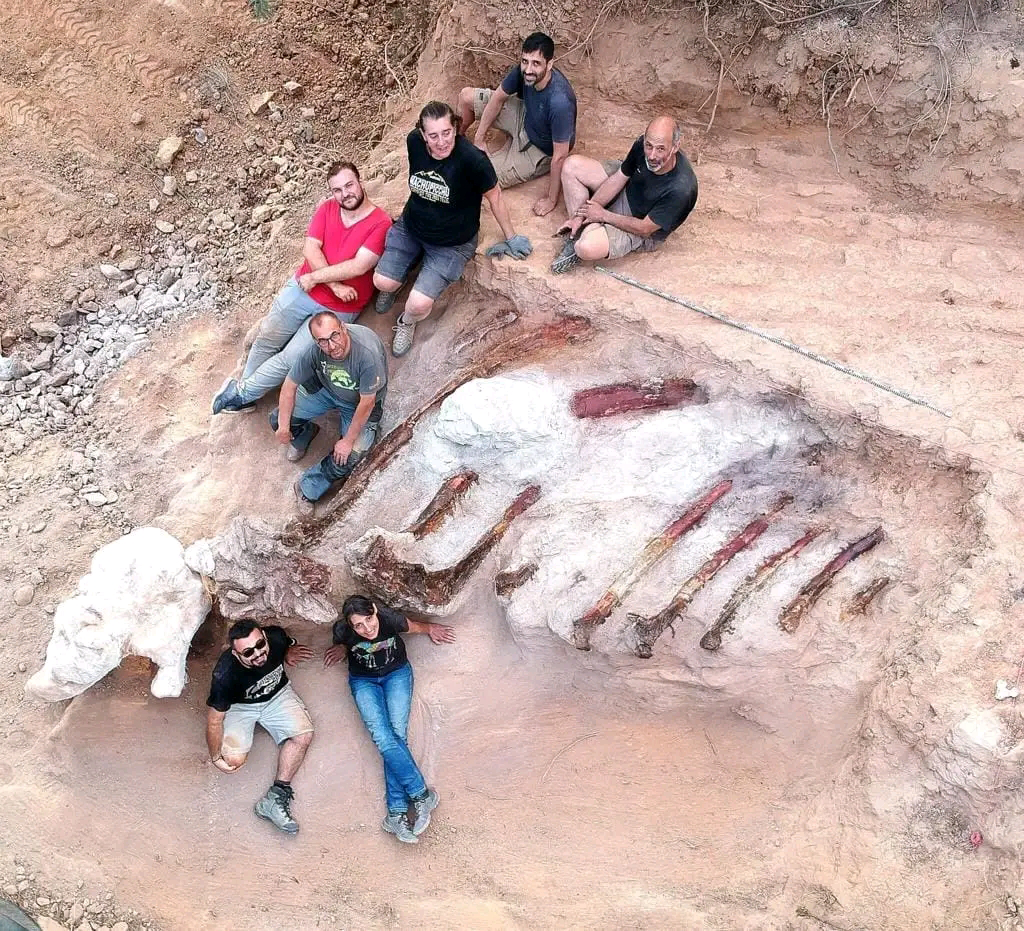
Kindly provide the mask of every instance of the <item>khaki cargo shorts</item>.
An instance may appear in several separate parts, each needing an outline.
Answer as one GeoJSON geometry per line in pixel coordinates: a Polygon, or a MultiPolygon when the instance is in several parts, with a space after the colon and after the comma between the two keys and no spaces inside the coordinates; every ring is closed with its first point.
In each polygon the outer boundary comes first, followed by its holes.
{"type": "Polygon", "coordinates": [[[304,704],[289,683],[268,701],[250,704],[240,703],[231,705],[225,716],[222,752],[247,754],[252,747],[256,723],[264,727],[277,744],[296,736],[313,732],[313,725],[304,704]]]}
{"type": "MultiPolygon", "coordinates": [[[[494,127],[506,133],[510,137],[503,149],[489,155],[498,178],[499,187],[506,188],[549,174],[551,158],[529,141],[524,128],[525,108],[522,98],[513,95],[506,100],[495,121],[494,127]]],[[[479,120],[493,92],[486,88],[476,88],[473,95],[475,120],[479,120]]]]}
{"type": "MultiPolygon", "coordinates": [[[[658,248],[659,242],[649,237],[641,237],[630,233],[608,224],[604,224],[609,243],[609,253],[608,258],[613,259],[620,258],[632,252],[649,252],[654,251],[658,248]]],[[[613,203],[609,205],[607,209],[616,214],[623,216],[633,216],[624,188],[613,203]]],[[[606,160],[601,163],[609,177],[621,167],[621,160],[606,160]]]]}

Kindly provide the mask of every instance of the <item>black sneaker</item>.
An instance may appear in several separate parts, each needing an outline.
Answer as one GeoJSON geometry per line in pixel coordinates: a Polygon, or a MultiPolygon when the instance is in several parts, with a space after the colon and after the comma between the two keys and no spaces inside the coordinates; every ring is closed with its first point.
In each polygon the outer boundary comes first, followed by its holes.
{"type": "Polygon", "coordinates": [[[575,250],[575,239],[569,237],[564,242],[561,250],[551,264],[550,271],[554,274],[564,274],[579,265],[581,261],[575,250]]]}
{"type": "Polygon", "coordinates": [[[250,412],[256,408],[256,401],[246,402],[240,397],[236,379],[229,377],[215,396],[212,403],[212,411],[214,415],[221,413],[245,413],[250,412]]]}

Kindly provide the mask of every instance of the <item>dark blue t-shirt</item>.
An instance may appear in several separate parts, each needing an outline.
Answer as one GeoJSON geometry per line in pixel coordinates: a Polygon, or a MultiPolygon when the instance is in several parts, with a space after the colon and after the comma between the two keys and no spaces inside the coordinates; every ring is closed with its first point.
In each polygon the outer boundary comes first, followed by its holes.
{"type": "Polygon", "coordinates": [[[570,149],[575,145],[577,105],[575,93],[565,76],[557,69],[553,69],[550,80],[543,90],[539,91],[524,82],[521,67],[517,64],[501,82],[501,89],[510,96],[516,95],[523,99],[525,112],[524,127],[529,141],[548,156],[553,155],[553,143],[569,143],[570,149]]]}

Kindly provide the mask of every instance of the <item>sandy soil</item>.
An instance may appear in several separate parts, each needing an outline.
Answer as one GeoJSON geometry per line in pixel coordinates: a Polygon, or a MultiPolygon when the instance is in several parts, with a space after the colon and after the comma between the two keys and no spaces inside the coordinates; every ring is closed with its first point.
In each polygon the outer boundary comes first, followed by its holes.
{"type": "MultiPolygon", "coordinates": [[[[836,174],[822,130],[719,131],[706,143],[689,120],[683,148],[701,151],[699,209],[662,253],[622,261],[624,273],[779,335],[920,396],[953,415],[944,417],[587,270],[554,281],[547,272],[558,217],[529,217],[530,186],[510,193],[512,212],[537,249],[522,265],[477,259],[467,284],[419,334],[416,351],[394,367],[394,419],[438,384],[448,342],[486,304],[573,309],[600,324],[608,349],[642,338],[683,369],[755,402],[783,394],[816,421],[849,471],[851,501],[869,501],[897,530],[893,553],[905,570],[898,589],[861,622],[872,629],[863,681],[847,683],[849,656],[825,651],[816,666],[820,707],[844,700],[835,730],[817,731],[810,709],[781,688],[740,704],[706,686],[580,654],[560,642],[520,644],[513,639],[489,588],[489,563],[475,580],[452,647],[411,642],[418,689],[411,728],[413,749],[443,799],[430,832],[416,848],[403,848],[380,831],[380,767],[337,670],[300,666],[293,679],[315,715],[318,733],[296,786],[300,836],[285,839],[250,813],[270,776],[274,748],[261,738],[243,772],[224,777],[204,762],[203,705],[219,632],[205,629],[197,639],[182,700],[160,702],[148,694],[149,669],[133,660],[71,704],[47,706],[25,701],[20,685],[42,658],[52,606],[69,592],[96,547],[120,531],[101,515],[68,509],[59,500],[61,440],[48,438],[5,466],[13,517],[27,529],[5,543],[0,572],[0,632],[8,646],[0,660],[0,864],[8,873],[16,856],[58,892],[79,881],[137,908],[166,929],[449,928],[1011,928],[1004,897],[1020,894],[1017,778],[991,762],[1016,763],[1022,731],[1017,707],[997,707],[1007,739],[958,783],[938,750],[967,712],[993,708],[993,681],[1019,675],[1019,543],[1024,401],[1013,386],[1024,303],[1017,218],[998,206],[923,202],[880,194],[875,183],[836,174]],[[37,586],[32,605],[16,609],[11,593],[31,577],[37,586]],[[966,836],[977,828],[987,840],[973,851],[966,836]]],[[[106,384],[94,417],[106,476],[132,485],[120,502],[131,524],[159,523],[187,541],[215,532],[240,511],[285,520],[294,472],[270,438],[264,401],[255,417],[210,419],[208,399],[235,362],[243,335],[293,263],[304,218],[299,210],[266,256],[260,280],[227,320],[199,320],[171,333],[106,384]]],[[[644,115],[608,104],[581,125],[582,152],[618,156],[642,128],[644,115]]],[[[401,205],[400,178],[374,193],[386,207],[401,205]]],[[[376,516],[369,505],[342,530],[354,538],[376,516]]],[[[839,604],[822,602],[814,629],[828,632],[839,604]]],[[[325,648],[327,630],[298,630],[303,641],[325,648]]],[[[195,9],[197,34],[214,18],[195,9]]],[[[485,216],[484,243],[495,238],[494,222],[485,216]]],[[[366,321],[386,337],[388,321],[366,321]]]]}

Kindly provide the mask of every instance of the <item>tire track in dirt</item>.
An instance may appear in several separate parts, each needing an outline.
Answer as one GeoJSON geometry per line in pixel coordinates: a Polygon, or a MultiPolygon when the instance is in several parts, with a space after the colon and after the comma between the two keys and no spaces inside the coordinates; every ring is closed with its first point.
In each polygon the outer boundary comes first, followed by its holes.
{"type": "Polygon", "coordinates": [[[62,133],[71,139],[76,151],[91,158],[99,158],[100,154],[94,137],[83,116],[91,109],[85,99],[85,91],[95,82],[70,52],[62,52],[48,65],[40,77],[39,84],[51,91],[55,99],[62,102],[52,117],[62,133]]]}

